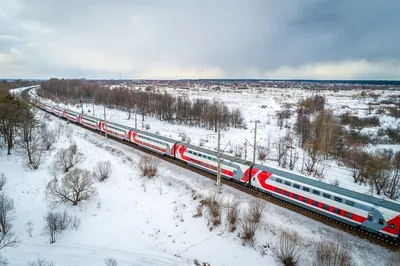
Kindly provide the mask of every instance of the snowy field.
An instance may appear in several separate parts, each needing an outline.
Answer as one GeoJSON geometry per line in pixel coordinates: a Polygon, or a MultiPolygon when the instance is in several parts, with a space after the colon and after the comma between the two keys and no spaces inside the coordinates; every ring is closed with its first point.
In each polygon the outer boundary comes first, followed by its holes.
{"type": "MultiPolygon", "coordinates": [[[[220,265],[278,265],[274,253],[280,230],[296,230],[304,240],[303,254],[299,265],[311,266],[315,242],[324,239],[331,239],[337,236],[349,244],[349,249],[358,265],[384,265],[391,252],[385,249],[272,204],[267,203],[260,226],[257,230],[254,247],[243,246],[237,232],[229,233],[225,223],[225,210],[223,214],[223,223],[212,231],[208,230],[206,217],[193,218],[199,202],[193,199],[193,195],[206,195],[215,190],[214,182],[199,175],[162,161],[159,162],[158,174],[154,180],[141,179],[138,162],[142,152],[61,121],[51,115],[46,122],[48,126],[60,130],[54,149],[46,153],[46,160],[37,171],[26,168],[24,159],[16,155],[16,150],[8,157],[3,149],[0,156],[0,171],[6,174],[8,182],[3,189],[4,193],[14,199],[16,212],[13,229],[22,240],[17,248],[8,248],[1,250],[1,254],[7,258],[11,265],[26,265],[27,261],[40,257],[54,261],[57,266],[85,266],[104,265],[104,258],[113,257],[118,261],[118,266],[131,265],[193,265],[193,259],[208,262],[211,266],[220,265]],[[49,208],[45,199],[45,186],[51,177],[47,169],[58,149],[68,147],[71,142],[75,142],[84,154],[86,159],[76,166],[91,170],[99,160],[110,160],[113,167],[112,176],[104,182],[95,184],[99,194],[95,200],[74,206],[57,207],[56,211],[65,210],[76,215],[82,220],[78,230],[66,231],[56,243],[48,245],[48,237],[42,235],[43,218],[49,208]],[[33,234],[31,238],[24,227],[28,221],[33,222],[33,234]]],[[[250,198],[245,194],[224,186],[223,195],[225,200],[236,198],[242,202],[241,208],[245,207],[250,198]]],[[[115,118],[126,119],[126,114],[115,112],[115,118]]],[[[203,134],[199,129],[187,129],[203,134]]],[[[167,129],[178,130],[169,124],[167,129]]],[[[151,117],[146,119],[148,123],[152,123],[151,117]]],[[[162,122],[158,122],[158,126],[162,127],[162,122]]]]}
{"type": "MultiPolygon", "coordinates": [[[[338,115],[349,112],[360,117],[368,116],[368,103],[386,100],[392,95],[398,95],[398,91],[373,91],[374,94],[380,94],[379,99],[371,97],[360,97],[361,90],[352,90],[336,92],[332,91],[310,91],[299,89],[276,89],[272,88],[260,90],[256,89],[242,90],[223,89],[217,92],[198,88],[186,90],[167,88],[160,88],[161,92],[166,91],[174,95],[186,95],[192,99],[200,98],[209,100],[216,99],[224,103],[230,108],[241,108],[248,129],[238,129],[232,128],[222,132],[221,147],[225,153],[232,155],[236,145],[244,146],[247,141],[247,153],[243,153],[242,158],[253,161],[254,128],[254,121],[258,121],[257,128],[257,145],[270,146],[271,151],[266,161],[261,161],[256,158],[256,162],[273,166],[279,167],[275,159],[277,153],[276,146],[278,139],[286,134],[287,129],[277,127],[276,112],[282,110],[286,106],[294,111],[299,100],[317,94],[325,96],[325,108],[331,110],[338,115]]],[[[198,145],[202,144],[207,148],[217,151],[217,133],[203,128],[174,124],[159,120],[153,117],[145,117],[143,122],[141,114],[137,114],[137,127],[142,130],[179,140],[182,134],[186,134],[191,140],[191,144],[198,145]],[[150,129],[145,129],[147,124],[150,129]]],[[[324,182],[331,183],[338,180],[341,187],[367,194],[372,195],[369,185],[358,185],[353,182],[350,169],[340,165],[335,161],[327,160],[321,163],[325,165],[325,175],[324,182]]],[[[106,108],[107,120],[135,128],[135,116],[133,113],[128,121],[128,112],[106,108]]],[[[396,119],[385,114],[378,114],[382,128],[400,128],[400,119],[396,119]]],[[[371,145],[365,147],[366,150],[381,149],[391,149],[395,152],[400,150],[400,145],[371,145]]],[[[303,153],[300,148],[296,148],[300,159],[296,163],[294,171],[301,174],[303,153]]],[[[94,116],[104,119],[104,114],[103,106],[94,106],[94,116]]],[[[93,106],[84,104],[83,112],[93,116],[93,106]]],[[[379,128],[362,128],[363,131],[375,135],[379,128]]],[[[294,127],[296,116],[294,113],[289,120],[289,126],[294,127]]],[[[81,112],[83,107],[69,105],[68,108],[81,112]]]]}

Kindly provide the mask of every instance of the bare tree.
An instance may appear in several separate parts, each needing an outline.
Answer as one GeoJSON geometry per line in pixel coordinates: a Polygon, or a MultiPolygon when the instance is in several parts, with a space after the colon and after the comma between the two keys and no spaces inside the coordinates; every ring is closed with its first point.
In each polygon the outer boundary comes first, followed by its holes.
{"type": "Polygon", "coordinates": [[[141,157],[139,164],[140,168],[142,172],[142,177],[147,177],[151,179],[152,178],[157,175],[157,166],[156,162],[153,157],[146,155],[145,155],[141,157]]]}
{"type": "Polygon", "coordinates": [[[328,266],[350,266],[354,265],[354,263],[349,250],[349,247],[344,244],[338,237],[337,239],[333,240],[329,240],[327,239],[322,241],[317,244],[316,248],[314,261],[315,265],[328,266]]]}
{"type": "Polygon", "coordinates": [[[2,193],[0,195],[0,251],[2,248],[9,247],[14,247],[19,243],[19,239],[11,230],[12,226],[12,222],[14,218],[14,202],[13,200],[2,193]]]}
{"type": "Polygon", "coordinates": [[[17,134],[18,140],[17,138],[16,144],[20,147],[23,154],[26,157],[28,166],[29,166],[33,169],[38,169],[39,165],[43,162],[43,154],[45,150],[43,139],[39,130],[37,127],[37,122],[32,116],[34,115],[29,113],[25,116],[23,116],[23,120],[21,124],[21,130],[17,134]]]}
{"type": "Polygon", "coordinates": [[[365,172],[362,174],[374,189],[379,196],[387,185],[390,179],[391,173],[392,175],[391,168],[390,157],[389,157],[382,153],[378,153],[378,154],[370,156],[366,163],[366,167],[365,172]]]}
{"type": "Polygon", "coordinates": [[[15,209],[13,200],[2,193],[0,195],[0,232],[4,234],[8,233],[12,226],[12,222],[14,218],[15,209]]]}
{"type": "Polygon", "coordinates": [[[112,170],[111,162],[109,161],[99,161],[96,165],[93,172],[95,177],[100,181],[103,181],[111,176],[112,170]]]}
{"type": "Polygon", "coordinates": [[[7,154],[11,156],[11,150],[14,146],[15,134],[17,127],[18,123],[21,122],[23,114],[29,107],[13,95],[9,94],[4,98],[0,98],[0,132],[3,137],[5,142],[7,145],[7,154]]]}
{"type": "Polygon", "coordinates": [[[97,190],[94,186],[94,180],[92,175],[89,170],[83,169],[75,168],[64,176],[61,181],[61,186],[57,180],[52,180],[47,184],[46,191],[46,196],[52,206],[56,206],[60,204],[65,204],[70,202],[75,205],[82,201],[87,201],[93,199],[97,194],[97,190]]]}
{"type": "Polygon", "coordinates": [[[345,165],[351,168],[352,170],[353,181],[356,183],[360,183],[364,182],[364,174],[366,170],[367,165],[367,161],[369,160],[370,155],[366,152],[363,151],[359,149],[354,149],[350,151],[349,151],[346,156],[344,160],[345,165]]]}
{"type": "Polygon", "coordinates": [[[54,262],[45,260],[45,259],[38,258],[34,261],[31,261],[26,265],[31,266],[55,266],[54,262]]]}
{"type": "Polygon", "coordinates": [[[239,208],[240,202],[236,200],[233,200],[229,202],[227,208],[227,219],[229,230],[229,232],[233,232],[236,230],[238,218],[239,218],[240,210],[239,208]]]}
{"type": "Polygon", "coordinates": [[[73,167],[84,159],[84,155],[80,152],[79,152],[76,144],[72,144],[68,149],[61,149],[56,153],[55,158],[55,163],[59,169],[65,172],[67,172],[73,167]]]}
{"type": "Polygon", "coordinates": [[[0,250],[6,247],[15,247],[20,243],[20,239],[12,232],[11,231],[5,234],[3,233],[0,233],[0,250]]]}
{"type": "Polygon", "coordinates": [[[288,266],[296,266],[301,256],[301,239],[297,232],[293,231],[282,231],[280,235],[280,240],[278,246],[276,250],[276,254],[278,259],[283,265],[288,266]]]}
{"type": "Polygon", "coordinates": [[[59,212],[53,212],[49,211],[45,216],[44,218],[45,224],[43,229],[43,233],[49,237],[49,240],[50,244],[54,243],[59,237],[62,233],[64,231],[69,228],[72,229],[78,224],[79,224],[79,219],[75,216],[73,216],[69,215],[65,210],[63,213],[59,212]]]}
{"type": "Polygon", "coordinates": [[[4,173],[3,172],[0,176],[0,191],[2,190],[4,186],[7,182],[7,179],[4,173]]]}
{"type": "Polygon", "coordinates": [[[118,264],[116,259],[111,257],[106,259],[105,260],[105,265],[108,266],[117,266],[118,264]]]}
{"type": "Polygon", "coordinates": [[[388,197],[392,199],[396,199],[400,197],[400,152],[397,152],[393,157],[391,164],[392,164],[392,174],[389,180],[385,189],[385,195],[388,197]]]}

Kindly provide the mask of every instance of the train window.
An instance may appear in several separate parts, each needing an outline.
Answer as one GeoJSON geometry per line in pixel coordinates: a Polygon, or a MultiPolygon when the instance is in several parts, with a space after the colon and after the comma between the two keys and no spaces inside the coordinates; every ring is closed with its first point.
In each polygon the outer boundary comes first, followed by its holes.
{"type": "Polygon", "coordinates": [[[323,193],[323,197],[330,199],[331,196],[329,194],[323,193]]]}
{"type": "Polygon", "coordinates": [[[352,201],[346,200],[346,204],[350,206],[354,206],[356,204],[352,201]]]}
{"type": "Polygon", "coordinates": [[[212,158],[210,157],[208,157],[208,160],[212,160],[212,158]]]}
{"type": "Polygon", "coordinates": [[[296,194],[293,194],[293,198],[297,199],[298,201],[299,197],[297,194],[296,194]]]}
{"type": "Polygon", "coordinates": [[[333,211],[334,213],[339,214],[340,214],[340,209],[336,208],[334,208],[333,211]]]}
{"type": "Polygon", "coordinates": [[[303,190],[307,192],[309,192],[311,190],[307,187],[303,187],[303,190]]]}
{"type": "Polygon", "coordinates": [[[379,219],[379,221],[378,221],[380,225],[383,225],[384,223],[383,219],[379,219]]]}
{"type": "Polygon", "coordinates": [[[281,183],[282,183],[282,179],[276,178],[276,182],[281,183]]]}
{"type": "Polygon", "coordinates": [[[308,203],[308,198],[304,197],[303,196],[302,201],[308,203]]]}
{"type": "Polygon", "coordinates": [[[313,200],[312,203],[312,205],[317,206],[318,206],[318,202],[313,200]]]}
{"type": "Polygon", "coordinates": [[[297,184],[292,185],[294,186],[294,188],[300,189],[300,186],[297,184]]]}
{"type": "Polygon", "coordinates": [[[335,195],[334,200],[338,202],[342,202],[342,198],[336,197],[335,195]]]}
{"type": "Polygon", "coordinates": [[[325,204],[322,204],[322,208],[326,210],[329,210],[329,206],[325,204]]]}
{"type": "Polygon", "coordinates": [[[320,192],[316,190],[313,190],[313,194],[320,195],[320,192]]]}
{"type": "Polygon", "coordinates": [[[370,213],[368,213],[368,221],[372,221],[372,214],[370,213]]]}
{"type": "Polygon", "coordinates": [[[286,181],[284,182],[286,186],[287,185],[290,186],[292,184],[290,182],[286,181]]]}
{"type": "Polygon", "coordinates": [[[287,197],[288,195],[289,197],[290,193],[289,191],[285,191],[284,193],[287,197]]]}
{"type": "Polygon", "coordinates": [[[276,192],[279,193],[281,193],[281,189],[277,188],[276,187],[276,192]]]}
{"type": "Polygon", "coordinates": [[[344,216],[351,219],[352,218],[352,214],[347,212],[345,212],[344,216]]]}

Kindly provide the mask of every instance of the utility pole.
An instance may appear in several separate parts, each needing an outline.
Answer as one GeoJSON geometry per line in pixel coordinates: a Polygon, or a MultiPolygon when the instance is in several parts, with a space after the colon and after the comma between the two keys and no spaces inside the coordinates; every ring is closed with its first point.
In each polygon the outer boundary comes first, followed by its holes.
{"type": "Polygon", "coordinates": [[[103,106],[104,108],[104,122],[105,134],[105,138],[107,138],[107,133],[106,118],[106,111],[105,106],[103,106]]]}
{"type": "Polygon", "coordinates": [[[245,141],[244,145],[245,149],[244,147],[245,151],[245,155],[244,159],[247,160],[247,141],[245,141]]]}
{"type": "Polygon", "coordinates": [[[95,117],[94,103],[94,99],[92,97],[92,107],[93,113],[93,117],[95,117]]]}
{"type": "Polygon", "coordinates": [[[135,105],[135,130],[137,130],[137,105],[135,105]]]}
{"type": "Polygon", "coordinates": [[[221,136],[220,133],[220,127],[218,127],[218,157],[217,174],[217,179],[218,193],[219,193],[223,192],[221,190],[222,187],[221,186],[221,158],[220,141],[221,136]]]}
{"type": "Polygon", "coordinates": [[[254,147],[253,154],[253,164],[255,164],[256,148],[257,146],[256,145],[257,129],[257,121],[255,121],[255,130],[254,141],[254,145],[253,149],[254,147]]]}
{"type": "Polygon", "coordinates": [[[83,115],[83,100],[81,95],[81,112],[83,115]]]}

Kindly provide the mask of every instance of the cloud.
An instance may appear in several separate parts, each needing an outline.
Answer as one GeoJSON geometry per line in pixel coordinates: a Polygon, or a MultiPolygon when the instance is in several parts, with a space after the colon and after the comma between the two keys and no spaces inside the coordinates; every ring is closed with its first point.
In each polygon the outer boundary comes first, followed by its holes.
{"type": "Polygon", "coordinates": [[[398,80],[400,76],[400,64],[388,61],[376,62],[369,62],[365,60],[358,61],[348,61],[337,63],[320,63],[312,65],[302,65],[298,67],[281,67],[275,70],[266,72],[260,75],[266,78],[289,79],[339,79],[353,79],[357,77],[361,79],[371,79],[371,77],[381,79],[389,79],[398,80]]]}
{"type": "Polygon", "coordinates": [[[351,78],[400,78],[397,70],[400,60],[400,51],[397,47],[400,39],[398,28],[400,21],[397,11],[400,7],[400,0],[366,0],[361,2],[348,0],[293,0],[289,1],[275,0],[205,0],[201,1],[189,0],[150,0],[146,1],[132,0],[108,1],[104,0],[66,1],[38,0],[0,0],[0,55],[0,77],[51,78],[56,77],[118,78],[120,74],[126,78],[208,78],[261,78],[267,76],[272,78],[306,76],[316,78],[335,75],[334,79],[351,78]],[[392,67],[386,71],[382,68],[386,65],[392,67]],[[339,71],[346,68],[350,71],[339,71]],[[332,74],[326,73],[329,68],[332,74]],[[362,68],[357,71],[353,68],[362,68]]]}

